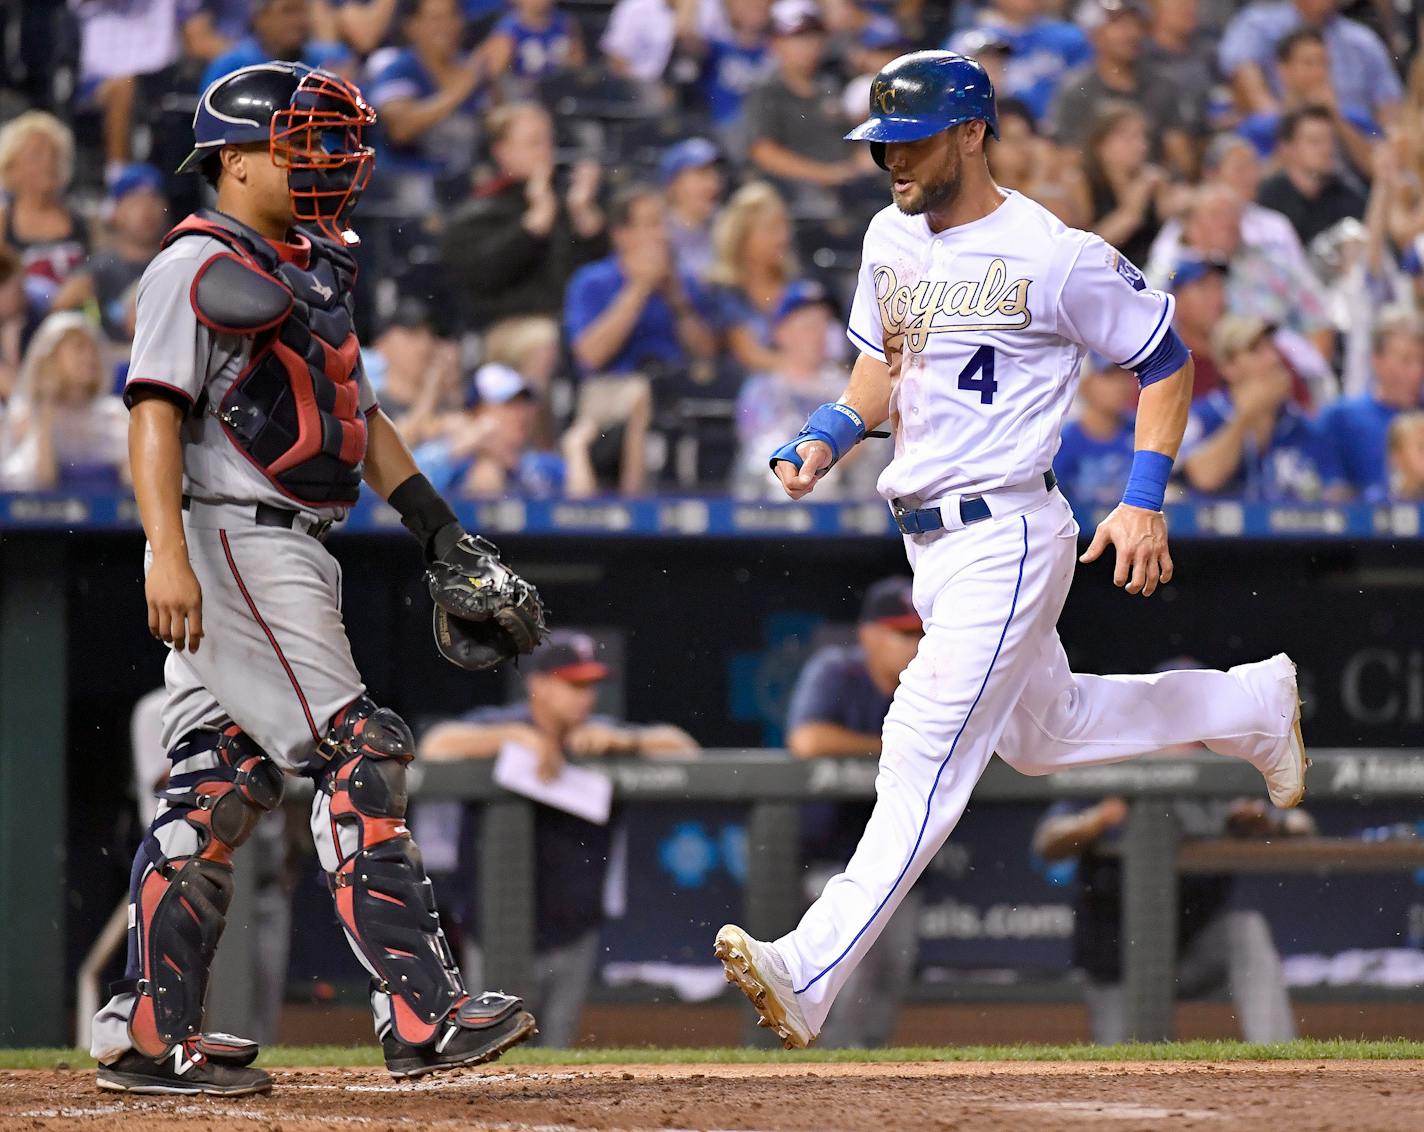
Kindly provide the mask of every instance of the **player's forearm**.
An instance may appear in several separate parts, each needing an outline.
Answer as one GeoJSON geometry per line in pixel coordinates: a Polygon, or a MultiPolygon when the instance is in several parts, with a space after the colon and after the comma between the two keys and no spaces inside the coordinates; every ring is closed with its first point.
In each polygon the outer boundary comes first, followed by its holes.
{"type": "Polygon", "coordinates": [[[881,735],[856,731],[842,725],[831,722],[817,721],[800,724],[792,729],[787,741],[788,748],[797,758],[842,757],[876,755],[881,751],[881,735]]]}
{"type": "Polygon", "coordinates": [[[1194,364],[1189,354],[1185,364],[1171,376],[1148,385],[1140,394],[1136,421],[1135,450],[1158,452],[1175,459],[1180,447],[1187,423],[1192,396],[1194,377],[1194,364]]]}
{"type": "Polygon", "coordinates": [[[891,386],[889,366],[873,356],[861,353],[852,367],[850,380],[839,400],[854,409],[864,422],[867,430],[875,430],[888,419],[891,386]]]}
{"type": "Polygon", "coordinates": [[[135,497],[144,531],[155,556],[188,555],[182,519],[183,460],[180,430],[184,412],[179,405],[161,396],[149,396],[137,402],[132,408],[129,424],[129,457],[135,497]]]}
{"type": "Polygon", "coordinates": [[[389,499],[393,491],[412,476],[419,474],[419,469],[404,441],[392,422],[379,408],[367,418],[368,440],[363,472],[364,481],[383,499],[389,499]]]}

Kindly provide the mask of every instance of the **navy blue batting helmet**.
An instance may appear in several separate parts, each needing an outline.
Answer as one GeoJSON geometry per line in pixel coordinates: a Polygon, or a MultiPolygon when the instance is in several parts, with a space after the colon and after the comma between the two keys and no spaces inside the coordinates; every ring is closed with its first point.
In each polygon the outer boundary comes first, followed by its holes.
{"type": "Polygon", "coordinates": [[[983,66],[970,57],[940,49],[908,53],[895,59],[879,72],[871,85],[868,119],[846,135],[846,140],[869,140],[872,156],[883,169],[885,143],[915,141],[968,121],[983,120],[990,134],[997,139],[998,129],[993,85],[983,66]]]}

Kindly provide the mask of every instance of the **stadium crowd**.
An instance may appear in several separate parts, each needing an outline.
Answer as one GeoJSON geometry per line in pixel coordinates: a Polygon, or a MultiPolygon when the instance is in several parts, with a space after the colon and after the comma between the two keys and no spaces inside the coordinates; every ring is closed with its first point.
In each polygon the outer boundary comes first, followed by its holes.
{"type": "MultiPolygon", "coordinates": [[[[1196,357],[1196,399],[1177,473],[1180,493],[1271,501],[1424,500],[1424,71],[1412,5],[1344,0],[773,0],[40,0],[0,4],[0,490],[115,490],[128,475],[121,401],[138,279],[171,224],[204,201],[201,179],[174,175],[203,85],[229,70],[271,58],[299,58],[355,78],[378,113],[377,174],[358,211],[361,317],[366,371],[436,487],[470,497],[691,490],[775,498],[765,456],[842,385],[850,348],[841,331],[867,219],[888,201],[885,177],[843,132],[864,116],[871,76],[902,51],[943,45],[979,58],[999,90],[999,138],[989,153],[996,179],[1112,243],[1175,299],[1174,323],[1196,357]]],[[[1090,357],[1056,468],[1070,498],[1082,506],[1116,501],[1131,460],[1135,381],[1106,358],[1090,357]]],[[[813,498],[866,498],[891,446],[872,441],[813,498]]]]}

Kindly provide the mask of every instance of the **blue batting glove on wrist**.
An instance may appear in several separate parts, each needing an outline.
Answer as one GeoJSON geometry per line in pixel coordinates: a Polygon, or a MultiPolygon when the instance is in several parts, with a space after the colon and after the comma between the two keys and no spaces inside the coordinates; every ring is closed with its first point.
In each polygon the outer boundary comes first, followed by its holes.
{"type": "Polygon", "coordinates": [[[798,435],[790,442],[775,450],[770,457],[770,465],[774,470],[776,463],[783,461],[790,463],[799,472],[803,462],[797,451],[798,446],[809,440],[821,441],[829,447],[832,455],[831,467],[866,435],[864,420],[849,406],[839,403],[825,403],[812,412],[798,435]]]}

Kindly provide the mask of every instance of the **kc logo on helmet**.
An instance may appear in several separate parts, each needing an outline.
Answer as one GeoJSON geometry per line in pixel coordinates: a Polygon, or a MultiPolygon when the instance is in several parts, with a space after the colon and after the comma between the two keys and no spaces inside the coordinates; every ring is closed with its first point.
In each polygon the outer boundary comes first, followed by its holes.
{"type": "Polygon", "coordinates": [[[872,94],[872,100],[884,114],[894,114],[897,90],[894,86],[883,80],[876,80],[872,94]]]}

